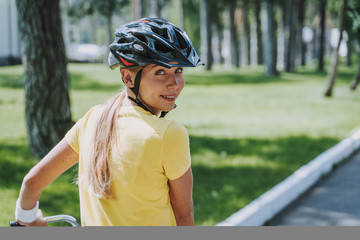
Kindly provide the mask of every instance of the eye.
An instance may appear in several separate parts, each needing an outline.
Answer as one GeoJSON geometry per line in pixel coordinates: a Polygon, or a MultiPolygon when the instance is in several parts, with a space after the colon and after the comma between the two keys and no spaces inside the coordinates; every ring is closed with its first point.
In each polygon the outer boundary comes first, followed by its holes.
{"type": "Polygon", "coordinates": [[[165,73],[165,71],[163,70],[159,70],[154,73],[157,75],[164,75],[165,73]]]}
{"type": "Polygon", "coordinates": [[[183,73],[183,68],[177,68],[175,72],[176,73],[183,73]]]}

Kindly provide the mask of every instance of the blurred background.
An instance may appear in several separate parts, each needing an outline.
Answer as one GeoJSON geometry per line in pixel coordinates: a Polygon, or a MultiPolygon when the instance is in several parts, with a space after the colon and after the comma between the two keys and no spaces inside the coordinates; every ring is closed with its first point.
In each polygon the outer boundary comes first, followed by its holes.
{"type": "MultiPolygon", "coordinates": [[[[356,0],[169,0],[36,0],[0,0],[0,226],[6,226],[14,217],[14,209],[23,177],[64,135],[68,129],[94,105],[103,103],[123,87],[119,72],[110,70],[107,64],[108,46],[114,39],[113,33],[118,26],[142,17],[159,17],[167,19],[186,31],[206,66],[194,69],[185,69],[186,86],[177,102],[178,107],[166,117],[182,123],[189,130],[194,180],[195,225],[214,225],[245,206],[298,169],[360,128],[360,95],[356,89],[360,78],[360,2],[356,0]]],[[[80,218],[77,186],[73,183],[77,173],[76,165],[64,174],[45,190],[39,203],[45,215],[64,213],[80,218]]]]}
{"type": "MultiPolygon", "coordinates": [[[[267,1],[257,0],[226,0],[222,1],[210,0],[108,0],[104,1],[78,0],[60,0],[60,12],[62,20],[62,29],[68,60],[76,62],[102,62],[106,57],[107,46],[112,42],[115,28],[130,21],[144,17],[159,17],[167,19],[185,30],[190,36],[195,46],[207,63],[206,69],[211,69],[213,63],[237,66],[255,66],[263,64],[270,51],[263,51],[269,43],[273,44],[276,69],[291,72],[295,71],[297,66],[308,64],[317,64],[320,71],[324,70],[323,62],[324,57],[329,56],[338,45],[341,0],[326,1],[322,0],[291,0],[283,1],[271,0],[267,1]]],[[[21,63],[21,48],[18,23],[18,16],[15,0],[0,0],[1,25],[0,50],[0,65],[9,65],[21,63]]],[[[351,56],[355,54],[358,47],[358,37],[356,33],[358,28],[357,1],[348,0],[343,29],[343,34],[339,49],[339,55],[346,58],[347,64],[352,64],[351,56]]]]}

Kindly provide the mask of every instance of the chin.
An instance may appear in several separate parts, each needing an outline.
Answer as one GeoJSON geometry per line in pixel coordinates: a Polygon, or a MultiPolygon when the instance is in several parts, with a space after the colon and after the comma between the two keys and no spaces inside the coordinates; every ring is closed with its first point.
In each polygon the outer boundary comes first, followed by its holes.
{"type": "Polygon", "coordinates": [[[174,103],[173,105],[166,107],[161,111],[167,111],[168,112],[174,109],[175,105],[174,103]]]}

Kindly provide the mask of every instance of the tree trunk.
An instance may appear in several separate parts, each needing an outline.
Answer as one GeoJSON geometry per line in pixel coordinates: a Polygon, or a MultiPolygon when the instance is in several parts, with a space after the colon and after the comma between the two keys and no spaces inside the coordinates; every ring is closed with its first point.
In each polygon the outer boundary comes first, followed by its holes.
{"type": "Polygon", "coordinates": [[[131,0],[132,14],[132,19],[135,20],[140,19],[142,16],[142,1],[140,0],[131,0]]]}
{"type": "Polygon", "coordinates": [[[306,44],[302,36],[302,31],[304,27],[305,13],[305,0],[299,0],[298,3],[298,14],[297,33],[297,44],[300,48],[299,47],[300,62],[301,66],[304,66],[306,63],[306,44]]]}
{"type": "Polygon", "coordinates": [[[241,60],[242,66],[250,65],[250,27],[248,17],[248,8],[246,3],[245,5],[242,9],[241,7],[241,18],[242,22],[241,27],[241,60]]]}
{"type": "Polygon", "coordinates": [[[274,5],[271,3],[267,1],[263,2],[263,14],[262,18],[263,36],[264,53],[264,57],[266,68],[266,72],[265,72],[267,76],[276,76],[277,74],[276,64],[277,60],[277,56],[275,26],[275,16],[274,5]]]}
{"type": "Polygon", "coordinates": [[[201,57],[205,64],[205,68],[206,70],[210,70],[212,66],[212,59],[211,38],[212,40],[211,31],[211,26],[209,16],[209,11],[208,0],[201,0],[200,3],[200,16],[201,26],[203,26],[201,29],[201,47],[200,51],[201,53],[201,57]]]}
{"type": "MultiPolygon", "coordinates": [[[[104,16],[106,19],[106,39],[105,46],[109,46],[113,41],[113,34],[112,21],[112,17],[111,15],[109,16],[104,16]]],[[[108,64],[108,59],[105,57],[103,60],[104,64],[108,64]]],[[[106,56],[107,56],[108,55],[110,50],[107,47],[107,52],[106,56]]]]}
{"type": "Polygon", "coordinates": [[[231,62],[234,67],[239,68],[240,64],[239,54],[238,37],[238,33],[237,26],[235,23],[235,18],[236,2],[232,0],[229,8],[230,24],[230,40],[231,44],[230,48],[231,52],[231,62]]]}
{"type": "Polygon", "coordinates": [[[352,40],[353,40],[352,36],[349,32],[348,34],[347,47],[347,53],[346,64],[347,66],[351,66],[352,64],[352,53],[354,49],[353,48],[353,44],[352,40]]]}
{"type": "Polygon", "coordinates": [[[319,42],[318,61],[318,71],[322,72],[323,70],[324,72],[324,63],[325,45],[325,23],[326,17],[325,13],[326,5],[326,0],[320,0],[320,35],[319,42]]]}
{"type": "Polygon", "coordinates": [[[69,82],[66,66],[67,64],[63,39],[60,15],[59,0],[50,1],[44,0],[17,0],[18,16],[21,41],[23,45],[25,60],[24,64],[25,72],[26,115],[28,137],[31,150],[36,157],[42,157],[49,152],[49,150],[63,138],[68,129],[72,126],[69,96],[68,94],[69,82]]]}
{"type": "Polygon", "coordinates": [[[261,2],[258,0],[257,0],[253,3],[255,4],[254,11],[256,23],[256,29],[257,47],[257,63],[258,65],[262,65],[263,63],[263,48],[262,39],[261,20],[261,2]]]}
{"type": "Polygon", "coordinates": [[[159,12],[159,4],[158,0],[150,0],[150,10],[149,17],[160,17],[159,12]]]}
{"type": "Polygon", "coordinates": [[[333,52],[331,68],[330,68],[327,80],[327,87],[325,91],[324,96],[329,97],[331,97],[335,83],[336,76],[339,56],[339,50],[343,35],[344,25],[345,13],[345,9],[347,4],[347,0],[342,0],[341,3],[339,14],[339,31],[340,31],[338,44],[334,52],[333,52]]]}
{"type": "MultiPolygon", "coordinates": [[[[351,83],[350,85],[350,89],[353,90],[355,90],[357,86],[360,81],[360,51],[359,49],[357,53],[358,57],[358,66],[357,73],[354,77],[354,78],[351,83]]],[[[360,44],[360,39],[359,42],[360,44]]]]}
{"type": "Polygon", "coordinates": [[[109,46],[113,41],[113,35],[112,20],[112,16],[110,15],[111,16],[106,16],[106,20],[107,24],[106,29],[107,29],[107,33],[106,46],[109,46]]]}
{"type": "Polygon", "coordinates": [[[177,26],[181,28],[182,29],[184,29],[184,16],[183,1],[181,0],[175,0],[175,8],[178,10],[176,11],[177,17],[177,26]]]}
{"type": "Polygon", "coordinates": [[[285,14],[284,19],[285,20],[284,24],[285,30],[284,29],[285,38],[285,44],[284,69],[287,72],[295,72],[295,68],[296,44],[296,29],[297,11],[295,11],[295,6],[293,0],[288,0],[286,4],[284,14],[285,14]]]}
{"type": "Polygon", "coordinates": [[[219,56],[219,62],[220,64],[224,64],[225,61],[223,56],[222,53],[222,49],[224,48],[222,48],[224,36],[223,31],[224,30],[221,24],[219,24],[219,20],[220,21],[219,19],[216,24],[217,35],[218,41],[217,47],[219,56]]]}

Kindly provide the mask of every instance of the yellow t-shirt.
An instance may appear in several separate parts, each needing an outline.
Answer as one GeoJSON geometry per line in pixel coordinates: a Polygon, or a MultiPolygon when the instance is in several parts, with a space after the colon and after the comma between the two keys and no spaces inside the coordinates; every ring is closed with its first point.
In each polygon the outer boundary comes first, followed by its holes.
{"type": "MultiPolygon", "coordinates": [[[[174,226],[176,223],[170,202],[168,180],[172,180],[182,176],[189,168],[191,164],[188,133],[184,127],[177,122],[157,117],[139,107],[122,107],[117,121],[119,132],[117,144],[111,147],[111,175],[113,179],[112,186],[116,199],[105,200],[97,198],[86,189],[79,187],[80,197],[81,221],[83,226],[174,226]]],[[[65,137],[71,148],[79,154],[79,179],[86,169],[97,123],[103,110],[104,106],[95,106],[69,130],[65,137]]]]}

